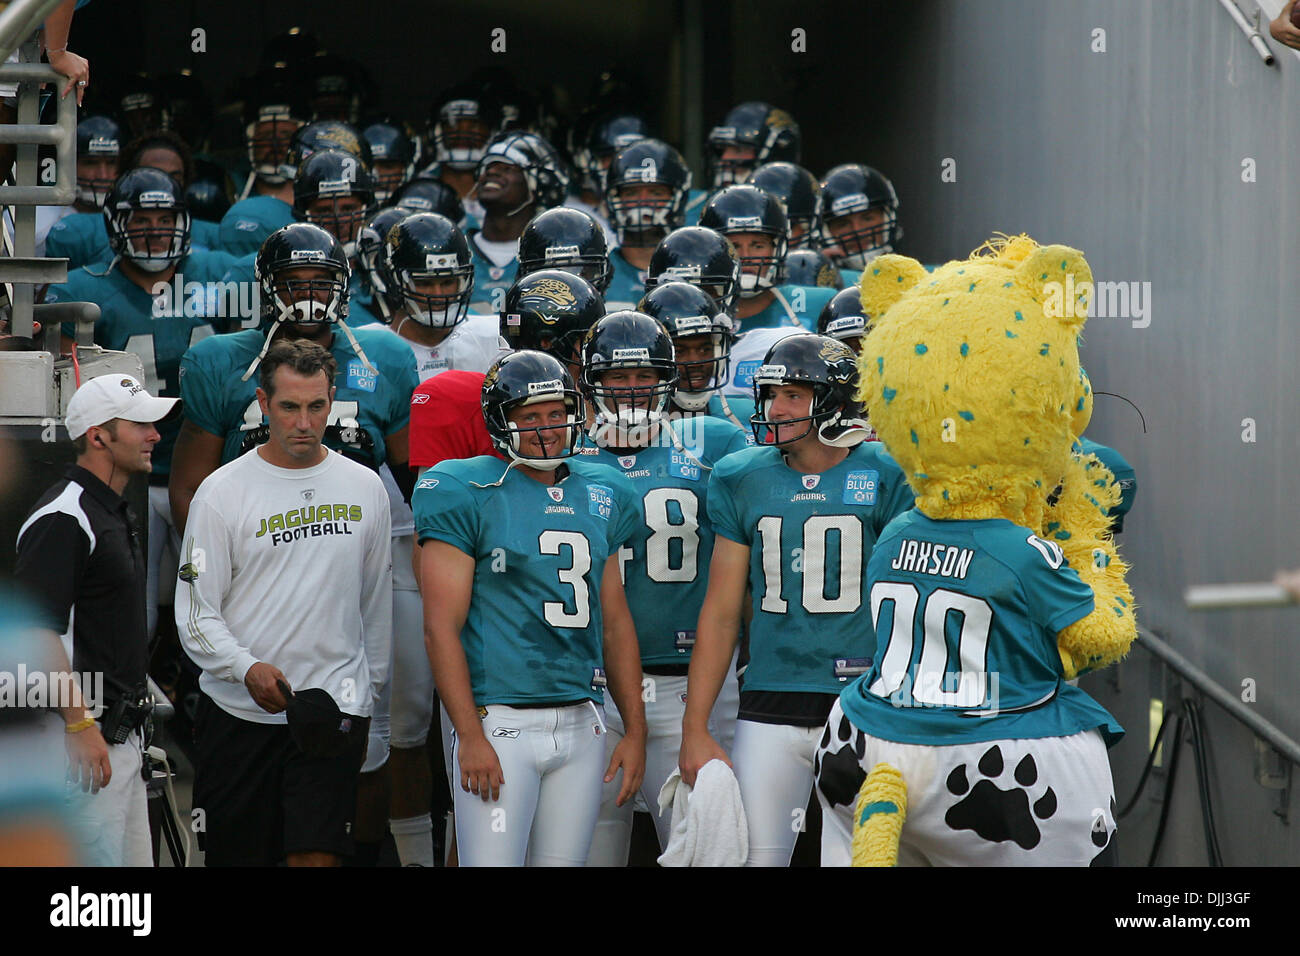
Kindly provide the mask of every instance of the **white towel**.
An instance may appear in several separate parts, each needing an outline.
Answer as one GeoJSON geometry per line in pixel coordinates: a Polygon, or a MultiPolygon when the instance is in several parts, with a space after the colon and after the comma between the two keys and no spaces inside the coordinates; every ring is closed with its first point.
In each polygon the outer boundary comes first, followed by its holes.
{"type": "Polygon", "coordinates": [[[668,846],[658,860],[661,866],[736,867],[746,864],[749,850],[748,829],[737,780],[729,765],[715,758],[699,770],[694,789],[683,782],[679,769],[675,769],[660,790],[658,801],[661,815],[672,805],[672,822],[668,846]]]}

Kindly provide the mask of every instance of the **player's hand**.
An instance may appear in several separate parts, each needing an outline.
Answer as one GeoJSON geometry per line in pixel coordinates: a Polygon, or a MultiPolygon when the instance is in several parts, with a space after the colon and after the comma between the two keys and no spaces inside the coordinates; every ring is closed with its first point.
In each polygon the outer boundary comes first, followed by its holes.
{"type": "Polygon", "coordinates": [[[1269,23],[1269,33],[1276,41],[1294,49],[1300,49],[1300,30],[1295,27],[1291,20],[1291,12],[1297,0],[1287,0],[1276,19],[1269,23]]]}
{"type": "Polygon", "coordinates": [[[459,758],[462,789],[466,792],[481,796],[483,801],[499,799],[500,788],[505,782],[498,756],[487,737],[480,732],[475,737],[460,737],[459,758]]]}
{"type": "Polygon", "coordinates": [[[277,714],[285,710],[289,701],[278,686],[279,681],[289,686],[284,674],[277,668],[265,662],[257,662],[247,671],[244,681],[249,693],[257,704],[268,713],[277,714]]]}
{"type": "Polygon", "coordinates": [[[68,776],[71,782],[79,785],[82,791],[94,794],[109,784],[112,774],[108,746],[97,725],[79,732],[65,735],[69,763],[68,776]]]}
{"type": "Polygon", "coordinates": [[[626,734],[613,751],[604,779],[606,783],[611,782],[620,768],[623,772],[622,785],[615,805],[621,807],[638,792],[644,779],[646,760],[646,738],[644,734],[626,734]]]}
{"type": "Polygon", "coordinates": [[[713,736],[706,731],[701,731],[695,734],[684,734],[679,755],[679,765],[683,781],[689,786],[694,787],[699,770],[712,759],[722,760],[729,767],[734,767],[729,757],[713,736]]]}

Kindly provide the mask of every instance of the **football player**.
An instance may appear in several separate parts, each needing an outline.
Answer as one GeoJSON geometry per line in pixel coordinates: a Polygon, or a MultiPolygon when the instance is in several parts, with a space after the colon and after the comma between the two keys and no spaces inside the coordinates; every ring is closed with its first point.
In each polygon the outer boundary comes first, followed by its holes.
{"type": "Polygon", "coordinates": [[[557,207],[540,214],[530,221],[519,239],[519,278],[542,269],[560,269],[573,272],[587,280],[603,296],[608,289],[613,275],[605,234],[600,225],[589,212],[569,207],[557,207]]]}
{"type": "Polygon", "coordinates": [[[621,149],[638,141],[652,136],[649,125],[643,117],[632,111],[618,109],[612,111],[595,113],[580,118],[573,131],[573,139],[570,143],[570,153],[580,175],[576,195],[571,195],[566,201],[566,205],[590,213],[600,225],[611,248],[619,241],[607,218],[609,209],[604,205],[606,174],[615,154],[621,149]]]}
{"type": "Polygon", "coordinates": [[[475,264],[474,302],[485,302],[492,311],[499,311],[505,293],[515,281],[518,265],[519,239],[527,223],[538,213],[563,204],[568,184],[568,176],[558,155],[547,141],[535,134],[526,132],[508,132],[500,135],[488,144],[478,166],[477,196],[484,209],[482,230],[470,230],[468,237],[475,264]]]}
{"type": "Polygon", "coordinates": [[[871,317],[865,314],[862,308],[860,298],[860,290],[856,285],[839,291],[827,302],[818,316],[816,330],[818,334],[837,339],[849,346],[855,354],[860,353],[863,337],[870,332],[872,325],[871,317]]]}
{"type": "Polygon", "coordinates": [[[385,272],[384,253],[386,238],[392,227],[412,213],[404,208],[389,207],[376,212],[358,233],[356,247],[356,265],[366,289],[370,293],[374,311],[383,323],[390,324],[394,313],[401,308],[402,303],[385,272]]]}
{"type": "MultiPolygon", "coordinates": [[[[190,216],[178,183],[161,170],[141,166],[122,175],[108,193],[100,219],[106,223],[112,260],[105,266],[84,267],[69,271],[67,282],[48,287],[45,302],[95,302],[101,309],[94,331],[95,343],[107,349],[131,352],[142,359],[145,385],[152,394],[173,397],[180,396],[180,361],[191,345],[250,316],[240,315],[241,297],[221,294],[235,285],[232,276],[250,271],[251,263],[220,251],[193,249],[191,242],[190,216]],[[186,287],[203,289],[200,293],[172,294],[186,287]]],[[[161,438],[153,451],[153,468],[150,476],[147,590],[148,628],[151,635],[157,622],[160,585],[158,572],[166,546],[180,547],[166,491],[179,420],[158,423],[161,438]]],[[[65,349],[71,351],[75,328],[64,327],[65,349]]]]}
{"type": "Polygon", "coordinates": [[[362,136],[370,148],[373,161],[372,171],[375,184],[375,197],[378,204],[387,205],[393,194],[413,177],[418,159],[418,145],[401,122],[384,119],[368,124],[362,131],[362,136]]]}
{"type": "MultiPolygon", "coordinates": [[[[704,415],[673,426],[666,417],[678,376],[672,340],[658,320],[637,311],[618,311],[602,317],[583,338],[580,388],[594,414],[588,427],[590,459],[620,470],[641,497],[643,521],[618,555],[627,601],[637,630],[641,656],[641,686],[647,727],[646,772],[640,795],[648,807],[657,809],[658,792],[675,767],[680,746],[687,673],[699,607],[704,595],[713,540],[704,492],[710,471],[724,456],[747,447],[743,431],[733,425],[704,415]]],[[[587,865],[627,866],[631,838],[633,805],[619,805],[620,781],[616,778],[605,785],[600,818],[587,865]]],[[[606,749],[611,755],[624,734],[619,714],[608,711],[606,749]]],[[[670,818],[652,812],[661,848],[667,847],[670,818]]]]}
{"type": "Polygon", "coordinates": [[[618,150],[605,173],[605,198],[619,245],[609,253],[614,272],[608,298],[610,309],[631,309],[644,294],[651,259],[660,242],[670,233],[684,226],[692,174],[680,154],[668,144],[652,139],[642,139],[618,150]]]}
{"type": "Polygon", "coordinates": [[[712,469],[707,501],[716,536],[707,592],[701,609],[689,676],[680,764],[684,780],[691,785],[703,764],[718,758],[734,766],[749,829],[749,866],[788,866],[810,794],[817,742],[839,691],[866,669],[874,646],[864,589],[865,558],[890,520],[913,506],[913,496],[900,470],[879,443],[862,444],[867,431],[855,395],[858,374],[853,353],[840,341],[802,332],[778,341],[755,376],[755,447],[729,457],[712,469]],[[734,747],[729,757],[708,730],[709,715],[735,648],[747,586],[751,593],[752,623],[734,747]]]}
{"type": "Polygon", "coordinates": [[[790,250],[812,249],[816,237],[821,205],[821,185],[810,171],[792,162],[771,162],[755,168],[746,181],[777,197],[784,205],[789,227],[788,241],[790,250]]]}
{"type": "Polygon", "coordinates": [[[736,183],[743,183],[756,167],[775,161],[800,162],[801,136],[799,126],[790,114],[765,103],[753,101],[739,104],[727,113],[721,125],[713,128],[708,136],[707,153],[708,174],[712,190],[736,183]]]}
{"type": "MultiPolygon", "coordinates": [[[[103,226],[102,211],[105,199],[118,176],[121,134],[118,124],[108,116],[90,115],[79,121],[77,127],[76,195],[72,206],[38,206],[36,223],[36,257],[44,256],[46,237],[52,228],[62,222],[65,248],[76,246],[97,236],[103,226]]],[[[90,253],[78,253],[83,257],[90,253]]],[[[69,263],[69,271],[75,268],[69,263]]]]}
{"type": "Polygon", "coordinates": [[[821,219],[815,240],[841,271],[846,286],[856,285],[867,262],[879,255],[892,252],[903,234],[898,219],[898,197],[891,182],[878,171],[862,164],[843,164],[832,169],[822,181],[821,219]]]}
{"type": "Polygon", "coordinates": [[[830,259],[821,252],[811,249],[791,249],[786,254],[781,275],[781,284],[787,284],[828,288],[838,291],[845,287],[845,281],[839,270],[835,268],[830,259]]]}
{"type": "Polygon", "coordinates": [[[494,456],[443,462],[419,478],[413,502],[421,551],[426,641],[437,686],[455,730],[455,829],[460,863],[465,866],[584,865],[600,808],[602,780],[622,773],[621,803],[638,791],[644,773],[646,732],[636,635],[619,576],[619,551],[642,522],[636,495],[618,471],[573,457],[583,425],[581,401],[562,362],[541,353],[526,351],[504,356],[488,370],[481,405],[493,442],[509,464],[494,456]],[[625,736],[606,761],[603,687],[607,685],[623,719],[625,736]]]}

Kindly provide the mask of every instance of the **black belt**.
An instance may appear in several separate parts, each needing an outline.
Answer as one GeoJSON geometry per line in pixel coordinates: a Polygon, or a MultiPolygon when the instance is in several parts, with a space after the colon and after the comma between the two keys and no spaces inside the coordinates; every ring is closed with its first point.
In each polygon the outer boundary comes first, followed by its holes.
{"type": "Polygon", "coordinates": [[[502,704],[498,706],[507,706],[519,709],[561,708],[579,705],[583,704],[592,703],[589,698],[582,698],[568,701],[538,703],[532,702],[522,703],[502,704]]]}

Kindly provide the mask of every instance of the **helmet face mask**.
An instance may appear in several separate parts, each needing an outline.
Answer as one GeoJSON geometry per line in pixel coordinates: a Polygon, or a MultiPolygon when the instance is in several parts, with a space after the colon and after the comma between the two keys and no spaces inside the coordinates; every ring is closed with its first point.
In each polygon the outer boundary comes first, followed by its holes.
{"type": "Polygon", "coordinates": [[[163,171],[142,167],[126,172],[116,181],[105,201],[103,212],[111,250],[146,273],[160,273],[179,263],[190,252],[191,218],[177,184],[163,171]]]}
{"type": "Polygon", "coordinates": [[[725,187],[711,197],[701,212],[700,225],[728,237],[734,246],[741,271],[739,275],[740,295],[745,298],[753,298],[773,288],[777,283],[786,251],[788,228],[784,205],[779,198],[750,183],[725,187]]]}
{"type": "Polygon", "coordinates": [[[265,240],[255,259],[255,272],[260,288],[262,317],[276,324],[287,323],[300,334],[313,335],[324,323],[343,322],[347,318],[351,271],[341,244],[333,235],[310,223],[294,223],[275,232],[265,240]]]}
{"type": "Polygon", "coordinates": [[[77,124],[76,140],[77,152],[76,201],[85,206],[101,209],[118,176],[120,149],[120,129],[114,121],[104,116],[88,116],[77,124]]]}
{"type": "Polygon", "coordinates": [[[257,119],[247,125],[245,131],[249,163],[258,179],[272,185],[281,185],[291,178],[284,173],[282,166],[294,135],[304,124],[303,120],[294,118],[288,105],[267,105],[259,110],[257,119]]]}
{"type": "Polygon", "coordinates": [[[391,283],[390,294],[410,319],[427,328],[448,329],[466,319],[473,288],[473,266],[467,242],[457,226],[447,218],[434,213],[410,215],[392,226],[384,244],[382,272],[391,283]]]}
{"type": "Polygon", "coordinates": [[[892,184],[876,170],[859,164],[845,164],[830,170],[822,184],[822,205],[816,241],[840,268],[862,270],[876,256],[891,252],[902,235],[897,213],[899,203],[892,184]]]}
{"type": "Polygon", "coordinates": [[[495,126],[486,119],[485,112],[478,101],[470,99],[455,99],[447,102],[439,109],[432,133],[436,161],[452,169],[461,170],[471,170],[476,168],[481,160],[488,142],[500,127],[499,121],[495,126]]]}
{"type": "Polygon", "coordinates": [[[588,431],[599,445],[610,447],[644,447],[653,441],[670,403],[679,378],[672,341],[664,327],[648,315],[630,310],[611,313],[592,326],[583,340],[579,383],[583,394],[598,413],[588,431]]]}
{"type": "Polygon", "coordinates": [[[518,167],[522,174],[527,197],[515,208],[505,213],[512,216],[531,206],[539,212],[563,205],[569,184],[568,176],[558,155],[547,141],[537,134],[526,132],[511,132],[501,134],[488,143],[478,164],[479,198],[486,208],[489,204],[482,195],[483,174],[496,163],[518,167]]]}
{"type": "Polygon", "coordinates": [[[669,232],[682,227],[691,184],[691,174],[680,154],[670,146],[657,140],[642,139],[618,150],[604,174],[604,195],[620,244],[643,247],[653,245],[669,232]]]}
{"type": "Polygon", "coordinates": [[[301,333],[312,334],[323,324],[339,321],[338,308],[347,289],[338,274],[325,267],[299,266],[281,270],[273,278],[274,307],[279,321],[288,322],[301,333]]]}
{"type": "Polygon", "coordinates": [[[711,187],[715,190],[744,181],[757,166],[773,161],[799,162],[801,138],[799,127],[790,114],[761,102],[746,102],[738,105],[728,112],[722,124],[710,130],[706,156],[711,187]]]}
{"type": "Polygon", "coordinates": [[[712,395],[728,381],[730,369],[730,350],[734,335],[730,317],[720,310],[715,299],[697,286],[683,282],[664,282],[646,293],[637,307],[639,311],[656,319],[666,328],[673,343],[678,377],[678,386],[673,395],[675,406],[690,411],[700,411],[706,408],[712,395]]]}
{"type": "Polygon", "coordinates": [[[657,285],[674,281],[683,281],[698,287],[713,298],[725,313],[733,315],[740,296],[741,284],[740,261],[729,239],[710,228],[697,226],[680,228],[662,239],[653,254],[647,271],[646,286],[647,294],[657,285]]]}
{"type": "MultiPolygon", "coordinates": [[[[862,406],[854,397],[859,382],[855,355],[844,343],[821,335],[800,332],[775,342],[754,376],[753,386],[756,411],[750,420],[756,444],[787,446],[797,443],[815,432],[818,441],[827,446],[849,448],[865,440],[869,432],[862,406]],[[776,418],[773,413],[777,405],[777,393],[791,385],[810,390],[811,398],[805,414],[776,418]],[[785,434],[791,427],[805,421],[808,427],[796,435],[785,434]]],[[[781,404],[787,407],[792,403],[783,400],[781,404]]]]}

